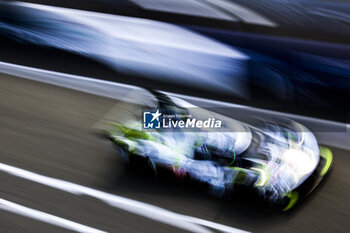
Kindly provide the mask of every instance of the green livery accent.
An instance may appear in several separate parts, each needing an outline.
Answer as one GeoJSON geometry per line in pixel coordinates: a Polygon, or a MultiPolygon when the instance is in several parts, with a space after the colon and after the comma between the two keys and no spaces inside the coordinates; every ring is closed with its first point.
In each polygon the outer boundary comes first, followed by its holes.
{"type": "Polygon", "coordinates": [[[130,140],[118,137],[114,137],[113,139],[116,144],[120,146],[126,150],[126,152],[134,152],[136,148],[135,147],[134,143],[130,140]]]}
{"type": "Polygon", "coordinates": [[[268,181],[271,177],[271,174],[269,170],[262,164],[258,167],[260,168],[251,168],[254,170],[258,172],[259,172],[260,176],[259,175],[259,180],[255,183],[255,187],[261,187],[259,188],[265,187],[268,181]]]}
{"type": "Polygon", "coordinates": [[[286,211],[292,208],[297,202],[299,198],[299,193],[297,191],[293,191],[291,192],[287,194],[286,193],[286,198],[287,196],[290,200],[288,204],[283,210],[284,211],[286,211]]]}
{"type": "Polygon", "coordinates": [[[233,150],[234,156],[233,160],[231,161],[230,166],[232,166],[236,158],[236,154],[235,150],[233,150]]]}
{"type": "Polygon", "coordinates": [[[156,141],[156,139],[148,132],[140,130],[127,127],[124,126],[120,124],[112,122],[110,122],[110,125],[114,125],[112,126],[116,127],[116,131],[112,131],[111,134],[118,133],[129,139],[142,139],[156,141]]]}
{"type": "Polygon", "coordinates": [[[326,159],[326,163],[320,174],[322,176],[324,176],[328,171],[329,170],[333,160],[333,155],[330,149],[326,147],[320,147],[320,154],[322,157],[326,159]]]}

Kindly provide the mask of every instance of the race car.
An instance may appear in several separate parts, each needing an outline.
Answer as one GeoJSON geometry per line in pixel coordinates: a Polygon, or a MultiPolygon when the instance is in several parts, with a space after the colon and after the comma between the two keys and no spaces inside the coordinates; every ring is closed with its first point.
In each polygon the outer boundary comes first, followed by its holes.
{"type": "Polygon", "coordinates": [[[176,176],[182,178],[188,177],[192,180],[208,185],[212,192],[221,195],[234,192],[241,189],[246,189],[255,193],[270,206],[276,206],[284,211],[288,211],[308,195],[330,171],[333,163],[333,156],[331,150],[323,146],[319,146],[314,134],[305,127],[293,121],[284,120],[279,122],[264,121],[258,126],[253,126],[193,105],[179,98],[171,97],[161,92],[150,91],[157,101],[157,118],[162,114],[165,118],[172,115],[171,121],[184,120],[189,117],[198,119],[208,115],[212,119],[221,119],[224,129],[201,129],[167,128],[159,127],[147,129],[142,121],[128,118],[122,123],[110,120],[107,124],[111,127],[103,132],[116,146],[125,162],[130,163],[136,159],[144,161],[144,166],[148,166],[156,174],[159,169],[167,169],[176,176]]]}

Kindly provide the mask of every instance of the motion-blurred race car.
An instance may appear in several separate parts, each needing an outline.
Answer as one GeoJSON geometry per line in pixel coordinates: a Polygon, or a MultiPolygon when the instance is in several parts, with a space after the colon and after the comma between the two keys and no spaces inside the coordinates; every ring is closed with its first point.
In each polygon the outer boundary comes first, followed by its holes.
{"type": "MultiPolygon", "coordinates": [[[[289,210],[304,198],[314,189],[330,170],[333,158],[332,153],[328,148],[319,146],[315,137],[310,131],[300,124],[291,121],[278,124],[271,122],[265,122],[259,127],[252,126],[216,113],[215,118],[220,119],[225,127],[225,130],[200,130],[166,129],[162,128],[154,129],[146,129],[140,121],[129,119],[124,123],[110,122],[111,127],[107,132],[108,138],[118,147],[123,158],[128,164],[136,159],[144,161],[144,165],[150,167],[156,175],[158,169],[165,168],[181,178],[189,177],[193,180],[209,185],[211,191],[219,195],[233,192],[239,189],[246,189],[256,193],[269,206],[276,206],[285,211],[289,210]]],[[[213,113],[177,98],[171,97],[161,93],[153,92],[156,97],[159,111],[165,116],[175,116],[180,117],[189,116],[198,118],[213,113]]]]}

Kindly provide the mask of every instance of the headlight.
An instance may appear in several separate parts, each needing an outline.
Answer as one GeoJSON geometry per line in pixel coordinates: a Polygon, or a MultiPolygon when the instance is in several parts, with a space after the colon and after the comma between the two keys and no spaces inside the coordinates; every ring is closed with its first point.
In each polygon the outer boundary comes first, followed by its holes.
{"type": "Polygon", "coordinates": [[[287,149],[283,154],[283,160],[294,170],[295,174],[298,179],[302,179],[305,176],[311,173],[316,168],[318,161],[318,155],[315,155],[314,152],[310,151],[305,152],[301,150],[295,149],[287,149]]]}

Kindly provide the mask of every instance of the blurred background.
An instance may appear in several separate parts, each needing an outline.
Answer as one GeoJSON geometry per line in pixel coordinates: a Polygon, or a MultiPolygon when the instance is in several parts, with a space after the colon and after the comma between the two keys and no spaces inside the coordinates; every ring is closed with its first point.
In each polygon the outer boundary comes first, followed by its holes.
{"type": "Polygon", "coordinates": [[[79,9],[117,14],[113,16],[29,4],[22,2],[3,2],[1,8],[1,60],[24,65],[137,85],[144,87],[164,90],[272,109],[311,115],[316,115],[345,122],[350,90],[349,67],[350,52],[349,5],[346,1],[289,1],[285,0],[261,1],[195,0],[197,1],[159,0],[73,1],[65,1],[26,1],[79,9]]]}
{"type": "MultiPolygon", "coordinates": [[[[206,230],[236,232],[241,230],[259,232],[349,232],[349,202],[349,135],[347,129],[349,121],[350,79],[350,2],[346,0],[68,0],[36,0],[30,1],[0,1],[0,155],[2,164],[0,198],[90,226],[96,229],[79,228],[81,232],[98,232],[97,228],[110,232],[172,232],[187,231],[202,232],[206,230]],[[98,139],[90,131],[92,126],[130,91],[124,84],[205,99],[199,105],[222,103],[234,105],[231,115],[241,109],[237,105],[319,118],[311,123],[320,129],[329,121],[341,128],[332,132],[323,132],[315,136],[331,148],[336,156],[335,169],[328,183],[297,211],[287,215],[265,213],[237,202],[230,203],[205,195],[198,188],[163,180],[155,182],[127,170],[115,158],[109,143],[98,139]],[[125,212],[125,206],[118,209],[86,193],[78,196],[33,182],[9,175],[11,169],[3,165],[8,164],[42,174],[158,206],[171,211],[212,221],[211,225],[181,219],[169,225],[166,220],[156,221],[138,215],[137,211],[125,212]],[[79,92],[84,80],[62,85],[74,90],[16,78],[25,77],[36,80],[46,76],[59,81],[61,76],[69,79],[70,75],[114,82],[119,86],[114,90],[99,85],[99,96],[79,92]],[[223,224],[218,227],[213,222],[223,224]]],[[[1,199],[0,232],[64,232],[63,228],[16,215],[5,210],[5,201],[1,199]]],[[[246,114],[261,114],[250,109],[246,114]]],[[[153,208],[143,215],[152,215],[153,208]]]]}

